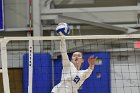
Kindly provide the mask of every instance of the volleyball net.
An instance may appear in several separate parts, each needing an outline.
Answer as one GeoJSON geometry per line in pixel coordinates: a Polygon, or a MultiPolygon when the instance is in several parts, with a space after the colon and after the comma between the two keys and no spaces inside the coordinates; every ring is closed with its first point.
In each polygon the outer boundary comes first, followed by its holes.
{"type": "MultiPolygon", "coordinates": [[[[73,52],[78,51],[82,52],[84,56],[85,61],[83,65],[82,64],[82,69],[86,69],[88,66],[87,58],[91,55],[95,55],[103,61],[100,63],[95,65],[95,68],[92,74],[84,83],[79,89],[79,93],[140,93],[140,54],[140,35],[89,35],[85,36],[66,36],[65,39],[66,39],[67,51],[70,60],[73,52]]],[[[0,93],[51,93],[52,88],[61,81],[62,68],[61,57],[60,44],[61,36],[49,36],[47,37],[6,37],[0,40],[1,47],[0,67],[0,93]]]]}

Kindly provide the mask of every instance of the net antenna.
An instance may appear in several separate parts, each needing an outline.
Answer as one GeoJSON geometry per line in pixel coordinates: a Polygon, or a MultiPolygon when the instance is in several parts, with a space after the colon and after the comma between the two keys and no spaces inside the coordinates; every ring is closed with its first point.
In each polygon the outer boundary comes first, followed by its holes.
{"type": "Polygon", "coordinates": [[[28,77],[29,75],[28,79],[29,83],[28,88],[28,93],[32,93],[32,88],[33,84],[32,86],[33,82],[33,40],[30,39],[29,42],[29,72],[28,77]]]}

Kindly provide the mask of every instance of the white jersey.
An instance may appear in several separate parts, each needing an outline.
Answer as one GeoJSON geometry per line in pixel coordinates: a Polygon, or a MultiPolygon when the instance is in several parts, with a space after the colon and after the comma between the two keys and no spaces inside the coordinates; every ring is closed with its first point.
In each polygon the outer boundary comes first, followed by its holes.
{"type": "Polygon", "coordinates": [[[78,91],[77,91],[79,88],[90,75],[91,75],[92,71],[90,68],[89,68],[85,70],[80,70],[78,71],[75,67],[73,63],[69,61],[66,50],[65,40],[63,40],[65,39],[61,40],[61,45],[60,43],[61,47],[62,59],[63,68],[62,72],[61,79],[60,83],[55,86],[52,90],[52,93],[78,93],[78,91]]]}

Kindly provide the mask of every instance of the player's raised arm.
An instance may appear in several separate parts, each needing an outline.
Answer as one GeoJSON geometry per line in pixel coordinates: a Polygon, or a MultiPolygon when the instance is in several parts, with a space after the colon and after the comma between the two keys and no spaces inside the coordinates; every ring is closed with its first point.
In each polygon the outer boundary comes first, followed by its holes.
{"type": "Polygon", "coordinates": [[[62,57],[63,68],[64,67],[65,67],[68,66],[66,67],[70,66],[70,62],[67,54],[67,50],[66,46],[65,35],[68,35],[70,31],[70,29],[67,23],[59,23],[57,27],[56,28],[56,32],[61,36],[60,43],[60,50],[62,57]]]}
{"type": "Polygon", "coordinates": [[[60,50],[62,57],[62,61],[63,67],[67,66],[66,67],[70,66],[70,63],[69,58],[67,54],[67,51],[65,37],[63,36],[61,36],[60,46],[60,50]]]}

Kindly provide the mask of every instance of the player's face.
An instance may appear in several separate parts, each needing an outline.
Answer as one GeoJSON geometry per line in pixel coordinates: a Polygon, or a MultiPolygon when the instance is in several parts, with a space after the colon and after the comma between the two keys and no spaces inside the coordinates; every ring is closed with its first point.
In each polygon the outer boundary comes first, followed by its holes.
{"type": "Polygon", "coordinates": [[[72,58],[72,62],[79,67],[80,65],[81,67],[81,63],[82,64],[84,60],[83,61],[83,56],[81,52],[75,52],[74,54],[73,52],[72,58]]]}

